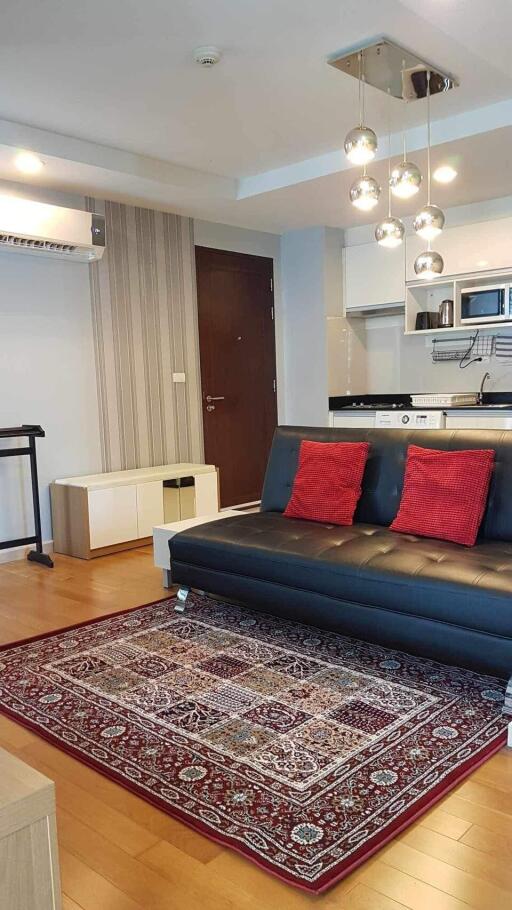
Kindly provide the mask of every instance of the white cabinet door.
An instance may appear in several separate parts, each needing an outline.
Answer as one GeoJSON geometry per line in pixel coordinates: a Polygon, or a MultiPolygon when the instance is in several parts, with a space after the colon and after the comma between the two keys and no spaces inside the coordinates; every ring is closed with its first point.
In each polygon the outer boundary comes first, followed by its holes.
{"type": "Polygon", "coordinates": [[[375,411],[356,411],[352,412],[348,410],[344,411],[331,412],[329,425],[336,428],[358,428],[356,429],[373,428],[375,425],[375,411]]]}
{"type": "Polygon", "coordinates": [[[387,249],[380,247],[377,242],[344,248],[344,296],[346,312],[366,306],[405,302],[405,251],[403,245],[395,249],[387,249]]]}
{"type": "Polygon", "coordinates": [[[90,541],[91,549],[106,547],[117,543],[138,539],[138,533],[136,485],[125,485],[111,488],[89,491],[88,498],[90,541]]]}
{"type": "MultiPolygon", "coordinates": [[[[447,227],[432,243],[432,247],[441,254],[444,260],[444,275],[453,275],[498,269],[512,269],[512,217],[493,221],[474,223],[451,228],[447,227]]],[[[407,237],[406,268],[406,277],[409,282],[417,279],[414,269],[414,262],[418,254],[426,249],[426,242],[417,236],[407,237]]]]}
{"type": "Polygon", "coordinates": [[[512,429],[512,415],[504,416],[494,416],[492,414],[473,415],[447,415],[446,420],[446,429],[484,429],[507,430],[512,429]]]}
{"type": "Polygon", "coordinates": [[[164,519],[163,481],[157,481],[138,484],[136,488],[137,494],[137,504],[138,538],[152,536],[154,527],[163,523],[164,519]]]}

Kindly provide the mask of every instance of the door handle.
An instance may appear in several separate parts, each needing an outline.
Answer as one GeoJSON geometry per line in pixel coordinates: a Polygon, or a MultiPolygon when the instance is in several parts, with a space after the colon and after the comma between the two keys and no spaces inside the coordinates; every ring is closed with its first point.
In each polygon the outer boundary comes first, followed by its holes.
{"type": "Polygon", "coordinates": [[[207,395],[206,397],[206,401],[209,402],[225,400],[225,396],[213,396],[207,395]]]}

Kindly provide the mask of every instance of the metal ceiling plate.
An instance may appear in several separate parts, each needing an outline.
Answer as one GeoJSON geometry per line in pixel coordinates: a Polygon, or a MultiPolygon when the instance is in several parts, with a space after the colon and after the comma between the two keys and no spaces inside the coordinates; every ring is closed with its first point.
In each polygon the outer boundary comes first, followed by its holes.
{"type": "Polygon", "coordinates": [[[365,83],[408,102],[423,98],[427,95],[427,75],[430,70],[430,90],[432,95],[450,90],[458,85],[458,81],[451,75],[430,64],[415,54],[384,38],[367,45],[361,46],[341,56],[336,56],[328,61],[330,65],[358,79],[361,61],[365,83]]]}

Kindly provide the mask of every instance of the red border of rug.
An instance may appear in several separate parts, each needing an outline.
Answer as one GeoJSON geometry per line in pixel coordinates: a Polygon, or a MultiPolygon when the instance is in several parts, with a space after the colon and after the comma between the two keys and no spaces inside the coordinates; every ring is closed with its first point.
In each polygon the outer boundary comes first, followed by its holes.
{"type": "MultiPolygon", "coordinates": [[[[228,836],[223,836],[213,831],[205,824],[195,821],[176,808],[171,809],[165,801],[149,795],[138,785],[127,780],[117,772],[106,769],[103,765],[70,746],[62,743],[60,739],[0,704],[0,713],[12,719],[69,755],[174,818],[220,845],[228,847],[284,882],[312,894],[320,894],[347,876],[429,809],[458,784],[503,747],[507,738],[507,729],[493,741],[469,759],[408,811],[389,824],[385,830],[370,840],[348,860],[342,862],[318,879],[314,886],[309,886],[302,880],[290,874],[278,870],[271,864],[264,862],[247,847],[241,847],[239,843],[228,836]]],[[[165,597],[139,606],[128,608],[28,638],[0,645],[0,653],[8,649],[44,639],[132,612],[141,609],[174,600],[174,596],[169,598],[165,597]]]]}

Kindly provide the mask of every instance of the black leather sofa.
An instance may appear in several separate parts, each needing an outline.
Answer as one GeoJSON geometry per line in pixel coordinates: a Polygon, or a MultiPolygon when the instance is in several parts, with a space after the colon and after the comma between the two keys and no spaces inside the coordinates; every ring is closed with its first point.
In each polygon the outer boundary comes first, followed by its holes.
{"type": "Polygon", "coordinates": [[[174,536],[170,542],[173,581],[184,586],[195,587],[260,610],[391,647],[506,678],[512,673],[512,431],[430,431],[374,430],[280,427],[275,433],[263,489],[261,511],[205,524],[174,536]],[[408,444],[441,449],[493,448],[497,455],[487,508],[476,547],[466,548],[456,544],[392,532],[387,528],[398,511],[408,444]],[[320,441],[369,441],[371,447],[354,525],[346,527],[285,518],[282,513],[288,501],[297,466],[300,441],[305,438],[320,441]]]}

